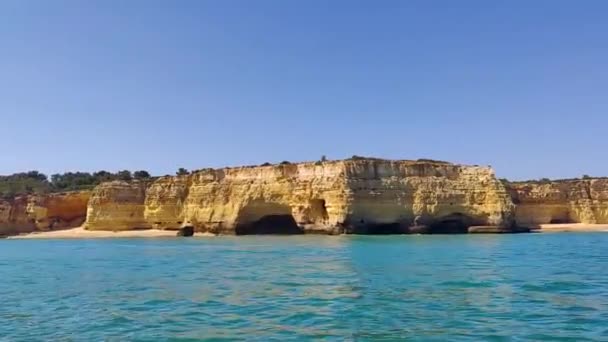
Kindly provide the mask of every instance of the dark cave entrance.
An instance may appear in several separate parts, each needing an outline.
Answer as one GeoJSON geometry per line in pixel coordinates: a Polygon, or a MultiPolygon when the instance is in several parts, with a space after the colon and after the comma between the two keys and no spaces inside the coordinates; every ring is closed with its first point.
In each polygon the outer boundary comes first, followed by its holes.
{"type": "Polygon", "coordinates": [[[242,209],[235,229],[235,235],[247,235],[266,234],[285,235],[302,234],[305,232],[298,225],[291,213],[291,209],[289,206],[276,203],[257,201],[251,203],[242,209]]]}
{"type": "Polygon", "coordinates": [[[366,223],[363,219],[359,221],[359,223],[354,225],[352,233],[362,235],[390,235],[407,234],[407,229],[401,224],[397,222],[387,223],[366,223]]]}
{"type": "Polygon", "coordinates": [[[455,213],[444,217],[431,224],[428,231],[429,234],[464,234],[468,233],[468,228],[471,224],[472,219],[465,215],[459,213],[455,213]]]}
{"type": "Polygon", "coordinates": [[[385,223],[381,224],[370,224],[366,225],[365,230],[365,234],[372,235],[390,235],[403,234],[407,233],[403,228],[401,224],[397,223],[385,223]]]}
{"type": "Polygon", "coordinates": [[[549,223],[552,224],[566,224],[573,223],[572,220],[565,218],[552,218],[549,223]]]}
{"type": "Polygon", "coordinates": [[[292,215],[267,215],[254,222],[236,225],[236,235],[274,234],[281,235],[304,234],[303,230],[298,226],[292,215]]]}

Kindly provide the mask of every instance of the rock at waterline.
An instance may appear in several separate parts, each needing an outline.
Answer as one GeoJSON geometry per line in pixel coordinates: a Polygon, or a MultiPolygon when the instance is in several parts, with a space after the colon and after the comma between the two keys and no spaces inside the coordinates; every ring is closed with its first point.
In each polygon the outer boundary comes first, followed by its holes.
{"type": "Polygon", "coordinates": [[[177,236],[186,237],[192,237],[194,234],[194,227],[190,226],[186,226],[179,229],[177,233],[177,236]]]}

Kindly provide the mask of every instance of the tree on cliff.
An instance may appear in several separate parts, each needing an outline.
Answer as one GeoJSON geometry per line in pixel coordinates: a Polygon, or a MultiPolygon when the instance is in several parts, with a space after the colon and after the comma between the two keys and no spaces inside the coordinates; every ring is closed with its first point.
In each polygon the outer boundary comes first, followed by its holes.
{"type": "Polygon", "coordinates": [[[122,170],[117,173],[117,178],[120,180],[126,181],[130,181],[132,178],[131,172],[128,170],[122,170]]]}
{"type": "Polygon", "coordinates": [[[136,179],[147,179],[151,177],[151,176],[147,171],[143,170],[138,170],[140,171],[136,171],[133,173],[133,177],[136,179]]]}
{"type": "Polygon", "coordinates": [[[189,173],[187,169],[183,168],[179,168],[177,172],[176,171],[176,175],[180,176],[184,175],[188,175],[189,173]]]}
{"type": "Polygon", "coordinates": [[[45,193],[50,190],[51,186],[46,175],[37,171],[31,171],[24,173],[18,173],[7,176],[0,176],[0,196],[5,197],[12,197],[17,194],[34,193],[45,193]]]}
{"type": "Polygon", "coordinates": [[[68,172],[61,174],[53,174],[50,179],[44,174],[37,171],[31,171],[4,176],[0,176],[0,197],[13,197],[21,194],[44,193],[92,189],[97,185],[104,182],[116,180],[130,181],[134,176],[137,179],[142,179],[151,178],[150,174],[144,170],[137,171],[132,175],[130,171],[125,170],[114,173],[102,170],[94,173],[82,172],[68,172]]]}
{"type": "Polygon", "coordinates": [[[116,179],[115,175],[114,174],[104,170],[103,170],[93,173],[93,179],[94,177],[96,181],[101,182],[110,181],[116,179]]]}

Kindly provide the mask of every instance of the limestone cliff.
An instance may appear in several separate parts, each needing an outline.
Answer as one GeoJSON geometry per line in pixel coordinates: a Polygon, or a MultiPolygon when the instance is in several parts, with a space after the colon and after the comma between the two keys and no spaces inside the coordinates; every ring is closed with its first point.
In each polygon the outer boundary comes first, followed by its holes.
{"type": "Polygon", "coordinates": [[[92,230],[98,229],[109,230],[119,230],[142,229],[151,228],[144,218],[144,207],[145,193],[149,183],[142,181],[134,181],[130,182],[122,181],[114,181],[100,184],[94,189],[88,204],[85,227],[92,230]]]}
{"type": "Polygon", "coordinates": [[[427,225],[455,224],[465,227],[475,225],[500,225],[509,228],[513,222],[513,205],[506,189],[490,168],[429,161],[395,161],[375,159],[353,159],[340,161],[200,170],[189,175],[159,178],[151,182],[113,182],[101,184],[94,190],[89,202],[86,229],[120,230],[144,228],[177,229],[184,226],[193,226],[198,231],[231,234],[269,233],[368,233],[405,232],[415,222],[427,225]]]}
{"type": "Polygon", "coordinates": [[[608,179],[600,178],[596,179],[578,179],[542,182],[515,182],[508,184],[508,189],[516,206],[515,217],[518,223],[526,225],[531,225],[547,223],[608,223],[608,179]]]}
{"type": "Polygon", "coordinates": [[[0,199],[0,235],[7,235],[31,232],[39,230],[49,230],[67,228],[80,226],[85,220],[90,191],[80,191],[78,192],[59,193],[40,195],[23,195],[8,199],[0,199]]]}

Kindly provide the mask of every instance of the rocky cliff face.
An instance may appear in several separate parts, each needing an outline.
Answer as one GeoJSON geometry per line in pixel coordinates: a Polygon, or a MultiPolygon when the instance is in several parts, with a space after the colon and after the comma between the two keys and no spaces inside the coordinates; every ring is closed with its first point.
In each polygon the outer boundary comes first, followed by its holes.
{"type": "Polygon", "coordinates": [[[94,189],[88,204],[85,227],[91,230],[119,230],[146,229],[150,227],[144,218],[144,208],[145,194],[149,183],[142,181],[124,182],[126,181],[114,181],[101,184],[94,189]]]}
{"type": "Polygon", "coordinates": [[[414,223],[440,227],[444,224],[466,227],[472,225],[499,225],[509,227],[513,221],[513,207],[509,194],[490,168],[457,165],[446,163],[365,159],[355,160],[202,170],[185,176],[163,177],[149,183],[135,182],[113,182],[102,184],[94,190],[89,204],[86,229],[118,230],[144,228],[177,229],[184,226],[193,226],[197,231],[232,234],[275,233],[379,233],[404,232],[414,223]]]}
{"type": "Polygon", "coordinates": [[[78,192],[60,193],[44,195],[29,195],[19,196],[9,199],[0,199],[0,235],[8,235],[21,233],[76,227],[82,225],[86,218],[87,203],[90,195],[90,191],[82,191],[78,192]]]}
{"type": "Polygon", "coordinates": [[[516,206],[515,217],[518,223],[525,225],[531,225],[547,223],[608,223],[608,179],[575,179],[569,180],[546,182],[516,182],[508,184],[508,189],[516,206]]]}
{"type": "MultiPolygon", "coordinates": [[[[7,235],[80,226],[86,219],[85,228],[94,230],[171,229],[194,227],[196,231],[227,234],[365,233],[370,234],[420,232],[462,232],[471,226],[497,226],[508,231],[516,225],[533,225],[545,223],[608,223],[608,179],[581,179],[546,182],[516,182],[501,184],[490,168],[429,161],[394,161],[374,159],[357,159],[340,161],[201,170],[188,175],[129,182],[117,181],[101,184],[92,191],[20,196],[9,199],[0,199],[0,235],[7,235]]],[[[478,232],[497,231],[493,228],[476,227],[478,232]]]]}

